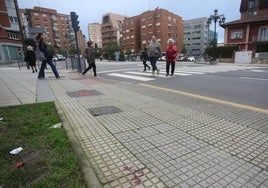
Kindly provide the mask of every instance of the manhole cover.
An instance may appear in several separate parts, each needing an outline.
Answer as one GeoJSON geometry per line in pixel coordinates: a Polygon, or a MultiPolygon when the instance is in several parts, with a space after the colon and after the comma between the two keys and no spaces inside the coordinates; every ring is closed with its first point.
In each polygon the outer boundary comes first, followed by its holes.
{"type": "Polygon", "coordinates": [[[95,90],[79,90],[77,91],[71,92],[67,92],[67,95],[71,97],[82,97],[86,96],[97,95],[101,94],[101,93],[95,90]]]}
{"type": "Polygon", "coordinates": [[[108,114],[116,113],[121,112],[122,112],[122,110],[114,106],[102,106],[104,107],[100,107],[90,108],[89,111],[92,115],[97,116],[108,114]]]}

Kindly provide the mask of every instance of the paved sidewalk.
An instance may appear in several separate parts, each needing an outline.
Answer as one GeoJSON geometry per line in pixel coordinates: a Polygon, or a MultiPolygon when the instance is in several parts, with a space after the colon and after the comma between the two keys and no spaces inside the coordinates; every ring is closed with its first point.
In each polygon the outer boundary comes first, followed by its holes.
{"type": "Polygon", "coordinates": [[[26,69],[10,68],[0,68],[0,106],[6,106],[48,101],[55,101],[59,112],[64,120],[64,127],[73,143],[74,149],[77,153],[82,165],[82,170],[90,187],[220,187],[268,187],[268,112],[264,110],[263,112],[253,111],[243,108],[238,108],[180,94],[175,94],[167,91],[163,91],[143,85],[137,85],[115,82],[98,77],[94,77],[89,74],[84,77],[72,71],[60,71],[62,78],[58,80],[54,78],[51,72],[46,70],[47,79],[41,80],[36,79],[37,75],[26,69]],[[163,100],[160,96],[168,96],[168,100],[163,100]]]}

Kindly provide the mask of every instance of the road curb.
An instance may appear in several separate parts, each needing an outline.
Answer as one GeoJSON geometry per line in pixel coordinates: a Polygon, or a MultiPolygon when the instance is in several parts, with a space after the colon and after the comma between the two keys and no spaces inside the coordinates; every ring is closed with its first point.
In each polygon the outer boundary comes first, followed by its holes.
{"type": "Polygon", "coordinates": [[[80,145],[76,138],[77,138],[75,135],[73,129],[72,131],[72,126],[69,125],[71,124],[68,120],[60,105],[56,102],[55,101],[55,105],[58,113],[61,119],[63,124],[63,128],[64,128],[68,136],[68,137],[71,141],[72,148],[78,159],[79,163],[79,168],[80,168],[85,181],[86,181],[87,186],[90,188],[102,188],[102,187],[92,167],[90,162],[87,158],[80,145]]]}

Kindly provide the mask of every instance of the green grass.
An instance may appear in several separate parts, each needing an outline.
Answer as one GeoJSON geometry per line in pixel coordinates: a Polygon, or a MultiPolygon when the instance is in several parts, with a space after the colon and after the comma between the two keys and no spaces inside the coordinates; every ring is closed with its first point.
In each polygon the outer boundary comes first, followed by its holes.
{"type": "Polygon", "coordinates": [[[37,188],[42,187],[46,188],[63,187],[87,187],[80,172],[77,159],[71,148],[71,144],[63,128],[49,128],[53,125],[62,121],[57,114],[53,101],[47,103],[41,103],[26,105],[0,108],[0,118],[4,118],[0,123],[0,187],[32,187],[37,188]],[[13,155],[9,153],[13,148],[21,147],[24,149],[19,154],[13,155]],[[16,163],[22,161],[24,165],[20,168],[16,168],[16,163]]]}

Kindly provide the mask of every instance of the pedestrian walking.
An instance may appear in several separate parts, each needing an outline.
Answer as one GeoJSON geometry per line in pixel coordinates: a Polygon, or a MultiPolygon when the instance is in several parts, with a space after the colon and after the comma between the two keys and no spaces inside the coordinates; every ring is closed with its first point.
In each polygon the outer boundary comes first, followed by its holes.
{"type": "Polygon", "coordinates": [[[38,35],[36,37],[36,41],[38,45],[38,50],[42,53],[44,54],[44,58],[43,56],[42,59],[40,59],[42,62],[40,70],[39,69],[38,79],[44,79],[45,77],[45,72],[44,70],[46,66],[46,64],[47,62],[50,66],[54,74],[57,79],[60,78],[60,77],[56,68],[52,61],[53,55],[52,51],[50,50],[44,40],[44,36],[45,37],[43,33],[38,33],[38,35]]]}
{"type": "Polygon", "coordinates": [[[157,75],[159,74],[160,70],[161,69],[157,68],[157,65],[156,64],[158,60],[162,55],[162,49],[160,43],[158,42],[157,41],[155,36],[152,36],[151,41],[148,47],[148,51],[147,49],[148,56],[152,67],[152,74],[153,78],[155,75],[155,71],[157,71],[157,75]]]}
{"type": "Polygon", "coordinates": [[[146,69],[147,67],[149,71],[151,67],[149,65],[148,66],[146,62],[147,62],[148,59],[147,48],[145,44],[143,51],[141,52],[141,56],[140,57],[142,61],[144,66],[144,70],[142,71],[146,71],[146,69]]]}
{"type": "Polygon", "coordinates": [[[83,72],[82,74],[85,75],[87,72],[88,71],[92,68],[93,68],[94,75],[96,78],[97,74],[96,71],[95,56],[95,50],[93,45],[93,41],[89,40],[87,43],[88,46],[85,51],[85,56],[87,60],[88,66],[83,72]]]}
{"type": "Polygon", "coordinates": [[[25,59],[26,63],[27,61],[32,70],[32,73],[37,72],[36,63],[36,55],[34,51],[33,52],[33,47],[31,46],[27,46],[27,51],[25,57],[24,61],[25,59]]]}
{"type": "Polygon", "coordinates": [[[168,38],[167,44],[168,42],[168,47],[166,49],[166,76],[169,76],[169,71],[171,65],[171,72],[170,76],[173,76],[175,68],[176,59],[178,54],[178,49],[174,43],[174,40],[170,38],[169,40],[168,38]]]}

